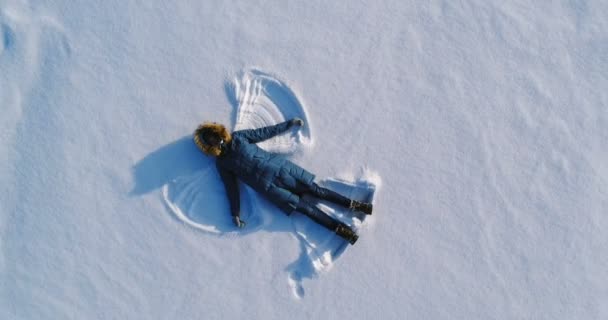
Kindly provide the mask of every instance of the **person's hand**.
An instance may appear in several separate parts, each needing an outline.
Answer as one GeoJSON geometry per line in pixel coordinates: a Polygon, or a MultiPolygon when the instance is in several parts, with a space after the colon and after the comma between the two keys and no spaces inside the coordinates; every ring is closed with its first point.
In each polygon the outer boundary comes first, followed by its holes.
{"type": "Polygon", "coordinates": [[[235,225],[239,228],[244,228],[246,224],[245,222],[241,220],[239,216],[233,216],[233,221],[235,225]]]}
{"type": "Polygon", "coordinates": [[[302,127],[304,125],[304,121],[302,119],[298,118],[294,118],[290,120],[290,128],[295,126],[300,127],[302,127]]]}

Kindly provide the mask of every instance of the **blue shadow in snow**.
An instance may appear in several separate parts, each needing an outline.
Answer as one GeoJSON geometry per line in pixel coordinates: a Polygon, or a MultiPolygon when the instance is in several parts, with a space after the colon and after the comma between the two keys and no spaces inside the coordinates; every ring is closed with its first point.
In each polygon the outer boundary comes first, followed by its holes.
{"type": "MultiPolygon", "coordinates": [[[[189,212],[188,218],[199,224],[215,227],[220,234],[236,231],[242,236],[259,230],[253,226],[247,227],[241,230],[237,229],[233,224],[230,214],[229,206],[223,185],[215,168],[215,160],[203,154],[192,141],[191,136],[185,136],[152,152],[134,165],[132,169],[135,185],[129,193],[130,196],[138,196],[152,192],[180,178],[202,174],[200,181],[196,181],[197,187],[193,196],[197,196],[207,204],[196,212],[189,212]]],[[[281,213],[271,219],[271,224],[258,226],[271,232],[286,232],[292,230],[288,217],[281,213]]],[[[241,208],[245,216],[258,208],[251,208],[251,201],[248,194],[243,194],[243,185],[241,185],[241,208]]],[[[260,199],[259,204],[274,211],[279,211],[264,199],[260,199]]]]}
{"type": "Polygon", "coordinates": [[[132,196],[143,195],[159,188],[173,180],[181,176],[186,175],[210,166],[214,165],[213,160],[207,157],[200,152],[192,141],[191,136],[186,136],[178,140],[162,147],[154,151],[135,164],[132,169],[136,186],[128,193],[132,196]]]}

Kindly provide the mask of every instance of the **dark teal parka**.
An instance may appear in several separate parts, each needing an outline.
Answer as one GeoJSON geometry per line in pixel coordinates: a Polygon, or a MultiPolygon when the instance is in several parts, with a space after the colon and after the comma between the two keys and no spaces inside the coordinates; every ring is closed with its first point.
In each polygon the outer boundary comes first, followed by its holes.
{"type": "Polygon", "coordinates": [[[216,165],[225,186],[230,205],[232,216],[240,216],[240,202],[237,178],[264,196],[287,214],[291,214],[296,208],[300,199],[299,195],[289,191],[295,189],[298,184],[312,185],[315,176],[287,159],[283,155],[267,152],[255,144],[285,132],[291,128],[291,122],[287,121],[276,125],[255,129],[237,131],[233,132],[231,142],[225,145],[221,155],[216,158],[216,165]]]}

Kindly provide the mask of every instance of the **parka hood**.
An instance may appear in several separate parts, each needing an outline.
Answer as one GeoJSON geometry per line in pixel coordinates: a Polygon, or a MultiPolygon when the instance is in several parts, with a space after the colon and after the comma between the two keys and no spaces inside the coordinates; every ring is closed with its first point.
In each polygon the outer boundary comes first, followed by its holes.
{"type": "Polygon", "coordinates": [[[221,155],[223,149],[219,146],[213,146],[206,143],[203,138],[203,134],[213,134],[217,135],[220,139],[224,141],[224,144],[228,144],[231,142],[232,138],[230,134],[226,128],[222,125],[214,122],[212,123],[207,122],[199,125],[193,134],[193,138],[195,143],[200,150],[207,155],[216,157],[221,155]]]}

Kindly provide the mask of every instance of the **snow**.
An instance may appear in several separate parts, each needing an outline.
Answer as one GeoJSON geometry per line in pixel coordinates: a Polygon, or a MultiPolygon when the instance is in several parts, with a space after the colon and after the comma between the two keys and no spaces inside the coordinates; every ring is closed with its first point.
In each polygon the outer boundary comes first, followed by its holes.
{"type": "Polygon", "coordinates": [[[245,1],[109,1],[98,2],[0,0],[0,243],[0,319],[317,319],[603,319],[608,317],[608,216],[608,75],[608,4],[604,1],[426,1],[325,2],[245,1]],[[274,148],[336,188],[374,189],[374,215],[356,223],[360,237],[356,245],[337,248],[321,240],[329,234],[297,216],[286,216],[249,190],[243,190],[242,199],[248,226],[242,231],[231,229],[212,160],[199,153],[189,137],[200,121],[215,121],[242,128],[297,116],[307,120],[303,131],[268,142],[265,147],[274,148]]]}

